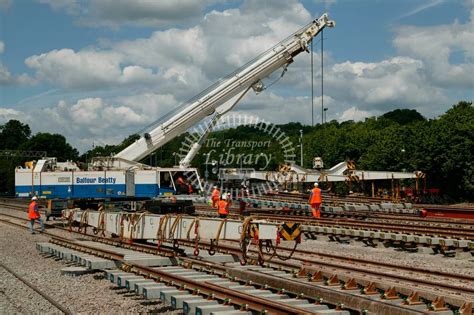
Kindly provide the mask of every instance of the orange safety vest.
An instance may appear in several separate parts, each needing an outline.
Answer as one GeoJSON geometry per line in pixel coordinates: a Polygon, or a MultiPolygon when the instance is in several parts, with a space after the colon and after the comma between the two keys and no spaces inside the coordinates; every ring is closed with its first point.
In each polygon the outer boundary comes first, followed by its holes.
{"type": "Polygon", "coordinates": [[[310,201],[310,204],[320,203],[322,202],[321,195],[321,189],[320,189],[316,187],[312,189],[312,193],[310,201]]]}
{"type": "Polygon", "coordinates": [[[40,218],[40,216],[39,212],[35,211],[35,208],[37,208],[37,204],[36,201],[32,201],[29,206],[28,214],[28,218],[31,220],[32,219],[36,219],[40,218]]]}
{"type": "Polygon", "coordinates": [[[211,197],[213,199],[219,198],[220,194],[219,190],[218,189],[214,189],[212,192],[211,197]]]}
{"type": "Polygon", "coordinates": [[[229,214],[229,210],[227,208],[227,202],[224,200],[220,200],[218,203],[218,214],[228,215],[229,214]]]}

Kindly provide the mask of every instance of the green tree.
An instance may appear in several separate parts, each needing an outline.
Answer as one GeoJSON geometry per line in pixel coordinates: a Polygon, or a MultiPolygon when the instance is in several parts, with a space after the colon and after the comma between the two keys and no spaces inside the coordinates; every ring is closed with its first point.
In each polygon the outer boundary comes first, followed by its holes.
{"type": "Polygon", "coordinates": [[[78,156],[78,151],[74,148],[66,141],[65,137],[59,134],[41,133],[37,133],[26,142],[22,144],[19,148],[22,150],[29,150],[46,151],[49,157],[56,157],[58,161],[73,160],[77,160],[78,156]]]}
{"type": "Polygon", "coordinates": [[[381,116],[382,118],[390,120],[396,122],[401,125],[404,125],[419,121],[424,121],[425,119],[422,115],[415,110],[411,109],[397,109],[386,113],[381,116]]]}
{"type": "Polygon", "coordinates": [[[94,157],[105,157],[113,155],[118,153],[131,144],[140,138],[138,134],[132,134],[123,140],[120,144],[116,145],[112,145],[96,146],[93,149],[89,150],[80,156],[79,160],[83,162],[90,161],[94,157]]]}
{"type": "Polygon", "coordinates": [[[5,124],[0,126],[0,149],[15,149],[25,142],[30,138],[31,134],[30,127],[26,124],[24,124],[17,120],[10,120],[5,124]]]}
{"type": "Polygon", "coordinates": [[[423,141],[426,145],[425,150],[426,154],[430,155],[430,160],[432,164],[428,174],[436,184],[451,196],[457,199],[461,198],[467,200],[473,198],[474,192],[474,183],[473,179],[474,167],[472,162],[474,149],[474,108],[471,102],[459,102],[438,119],[430,124],[430,130],[429,137],[423,141]]]}

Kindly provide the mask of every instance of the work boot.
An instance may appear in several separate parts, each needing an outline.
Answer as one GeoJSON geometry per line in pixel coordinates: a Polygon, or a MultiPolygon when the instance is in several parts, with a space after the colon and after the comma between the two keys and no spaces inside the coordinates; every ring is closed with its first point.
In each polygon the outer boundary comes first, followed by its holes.
{"type": "Polygon", "coordinates": [[[35,234],[35,232],[31,232],[31,234],[35,234]]]}

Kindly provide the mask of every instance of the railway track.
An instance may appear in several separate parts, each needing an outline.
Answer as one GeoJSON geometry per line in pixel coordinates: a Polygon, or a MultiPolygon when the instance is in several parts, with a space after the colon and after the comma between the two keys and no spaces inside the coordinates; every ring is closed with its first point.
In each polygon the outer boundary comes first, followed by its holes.
{"type": "MultiPolygon", "coordinates": [[[[430,220],[425,222],[419,219],[411,220],[402,216],[377,217],[364,220],[358,220],[350,218],[334,218],[324,217],[318,220],[306,217],[299,217],[277,214],[268,214],[268,211],[252,211],[251,209],[250,214],[257,214],[260,218],[275,222],[291,221],[304,224],[311,225],[331,227],[344,227],[373,230],[385,232],[395,232],[410,233],[416,235],[426,235],[436,237],[451,237],[459,239],[474,240],[473,223],[447,220],[430,220]]],[[[217,216],[216,211],[204,204],[196,204],[197,213],[202,216],[213,217],[217,216]]],[[[25,211],[25,207],[23,203],[10,203],[0,202],[1,207],[14,210],[25,211]]],[[[231,219],[240,217],[235,212],[230,215],[231,219]]],[[[45,213],[41,209],[40,212],[45,213]]]]}
{"type": "Polygon", "coordinates": [[[57,309],[64,314],[69,315],[73,314],[72,313],[69,309],[51,297],[45,292],[34,285],[24,277],[19,274],[8,267],[3,263],[0,262],[0,268],[4,269],[7,272],[29,288],[35,292],[57,309]]]}
{"type": "MultiPolygon", "coordinates": [[[[124,255],[117,252],[112,248],[107,250],[77,242],[73,240],[59,236],[51,232],[44,233],[52,237],[51,242],[54,244],[104,258],[112,259],[122,265],[123,270],[144,275],[148,278],[154,279],[157,283],[161,283],[178,288],[187,288],[191,292],[197,292],[206,298],[223,302],[226,305],[232,305],[238,308],[245,305],[244,310],[261,313],[263,311],[273,314],[307,314],[311,312],[307,309],[296,306],[300,301],[298,295],[288,291],[289,299],[293,299],[297,303],[281,302],[262,298],[257,295],[243,292],[217,284],[190,279],[179,275],[167,272],[165,268],[152,268],[141,265],[128,262],[124,260],[124,255]]],[[[114,245],[116,247],[122,246],[142,252],[148,252],[152,251],[156,254],[167,256],[177,256],[175,251],[164,249],[157,250],[156,246],[152,247],[137,243],[135,244],[123,244],[119,241],[105,238],[98,238],[91,235],[86,235],[102,244],[114,245]]],[[[219,264],[187,257],[179,257],[180,264],[185,263],[189,265],[196,265],[207,268],[199,270],[211,274],[215,274],[220,270],[219,276],[225,274],[225,268],[219,264]]],[[[23,227],[24,225],[10,221],[0,220],[5,223],[23,227]]],[[[234,279],[235,285],[238,286],[242,284],[234,279]]],[[[22,219],[15,217],[15,221],[22,219]]],[[[341,311],[341,315],[346,313],[341,311]]],[[[260,287],[265,286],[261,283],[260,287]]],[[[80,233],[81,237],[85,235],[80,233]]]]}
{"type": "MultiPolygon", "coordinates": [[[[448,273],[440,271],[434,272],[408,266],[402,266],[398,264],[390,264],[364,259],[356,259],[308,251],[296,250],[290,262],[270,261],[266,263],[266,268],[274,268],[291,272],[297,276],[296,280],[307,281],[313,283],[318,283],[322,280],[325,286],[330,286],[334,285],[364,290],[376,290],[373,292],[381,292],[392,297],[405,295],[410,297],[410,293],[402,290],[396,291],[396,288],[404,288],[416,287],[418,291],[426,290],[440,294],[448,299],[453,296],[463,296],[467,301],[474,300],[474,278],[468,275],[448,273]],[[387,287],[387,283],[395,283],[392,285],[387,287]]],[[[118,245],[140,251],[170,256],[177,255],[172,249],[178,243],[184,246],[192,245],[183,240],[169,245],[171,249],[163,248],[159,250],[154,246],[137,243],[125,244],[106,238],[94,238],[106,243],[118,245]]],[[[226,253],[239,253],[240,249],[237,243],[226,240],[224,244],[219,244],[218,251],[226,253]]],[[[202,250],[210,249],[210,244],[201,241],[199,245],[202,250]]],[[[255,260],[258,251],[255,246],[250,249],[254,256],[251,260],[255,260]]],[[[287,252],[292,250],[288,248],[280,247],[278,251],[287,252]]],[[[214,264],[211,269],[216,270],[223,267],[214,264]]],[[[422,292],[422,296],[426,298],[431,294],[422,292]]],[[[457,303],[458,308],[464,306],[457,303]]],[[[271,255],[266,253],[267,257],[271,255]]]]}
{"type": "MultiPolygon", "coordinates": [[[[416,235],[426,235],[440,237],[451,237],[469,240],[474,240],[474,232],[471,224],[460,224],[461,228],[455,229],[451,226],[442,226],[442,224],[452,224],[450,223],[442,223],[436,222],[437,226],[432,226],[432,221],[425,224],[412,225],[408,222],[397,222],[396,220],[389,222],[383,219],[378,221],[357,220],[348,218],[333,218],[323,217],[320,219],[316,219],[305,217],[299,217],[275,214],[262,214],[262,212],[258,212],[258,217],[266,220],[280,222],[286,222],[291,221],[307,225],[311,225],[333,227],[345,227],[380,231],[385,232],[397,232],[410,233],[416,235]]],[[[208,205],[197,205],[198,215],[203,216],[213,217],[217,216],[216,211],[211,209],[208,205]]],[[[232,218],[237,218],[240,216],[234,212],[229,216],[232,218]]]]}
{"type": "MultiPolygon", "coordinates": [[[[474,221],[474,207],[470,206],[448,205],[424,204],[410,204],[415,209],[423,209],[427,210],[429,218],[445,218],[467,220],[474,221]]],[[[326,194],[324,197],[325,203],[329,206],[361,205],[374,205],[386,203],[391,203],[396,204],[399,202],[388,199],[367,197],[363,196],[349,196],[341,197],[330,194],[326,194]]],[[[284,193],[280,192],[278,193],[268,193],[270,194],[254,197],[257,199],[271,201],[293,202],[300,203],[306,203],[308,199],[308,195],[299,193],[284,193]]],[[[409,214],[404,214],[405,216],[409,216],[409,214]]]]}
{"type": "MultiPolygon", "coordinates": [[[[445,225],[449,228],[474,229],[474,220],[438,217],[431,217],[421,218],[418,216],[406,213],[398,214],[389,214],[366,211],[345,211],[345,214],[322,213],[323,217],[335,218],[334,217],[340,218],[344,215],[350,218],[359,218],[376,222],[385,221],[393,222],[396,221],[401,224],[417,225],[416,224],[424,225],[428,224],[441,227],[445,225]]],[[[301,216],[311,216],[310,212],[302,213],[304,211],[292,210],[284,211],[271,208],[249,208],[249,213],[259,215],[269,215],[274,214],[292,216],[296,213],[301,216]]],[[[25,199],[5,198],[0,198],[0,206],[11,208],[20,208],[26,210],[29,200],[25,199]]],[[[308,198],[295,197],[290,194],[279,193],[283,195],[265,195],[262,200],[302,201],[306,202],[308,198]]],[[[457,210],[469,208],[471,207],[463,207],[420,204],[416,207],[434,209],[446,209],[457,210]]],[[[354,201],[367,200],[368,203],[386,201],[386,199],[365,197],[358,197],[350,199],[354,201]]],[[[196,204],[198,210],[209,210],[209,206],[202,204],[196,204]]],[[[46,207],[46,202],[39,200],[40,212],[46,207]]]]}
{"type": "MultiPolygon", "coordinates": [[[[436,237],[449,237],[459,239],[474,240],[474,232],[473,230],[474,224],[470,222],[460,222],[457,220],[431,220],[425,221],[418,219],[413,219],[400,216],[377,216],[373,218],[363,220],[359,220],[351,218],[334,218],[324,217],[318,220],[312,218],[291,216],[278,214],[270,214],[266,211],[250,211],[250,213],[257,214],[259,218],[276,222],[286,222],[290,221],[308,225],[331,227],[351,228],[362,229],[386,232],[407,233],[415,235],[424,235],[436,237]]],[[[201,216],[212,217],[217,216],[216,211],[204,204],[196,204],[197,214],[201,216]]],[[[8,203],[0,200],[0,206],[4,208],[15,210],[24,211],[24,203],[8,203]]],[[[233,208],[234,212],[229,217],[236,219],[240,217],[233,208]]]]}
{"type": "MultiPolygon", "coordinates": [[[[342,255],[336,255],[319,252],[303,250],[298,249],[294,250],[286,247],[279,247],[278,250],[289,253],[290,252],[294,252],[292,259],[299,261],[303,264],[310,262],[314,264],[323,264],[326,262],[316,259],[325,259],[333,261],[327,264],[328,267],[334,267],[334,260],[347,263],[356,264],[361,264],[365,266],[372,266],[377,268],[382,267],[394,269],[406,272],[416,272],[425,276],[430,276],[434,275],[444,277],[444,280],[453,281],[451,280],[474,281],[474,276],[428,270],[407,266],[397,264],[385,263],[378,261],[366,259],[359,259],[342,255]]],[[[241,250],[239,246],[220,245],[219,250],[240,254],[241,250]]],[[[155,249],[155,247],[146,246],[139,243],[136,243],[137,248],[144,250],[149,249],[155,249]]],[[[195,244],[190,241],[179,240],[178,243],[191,246],[195,244]]],[[[468,293],[474,293],[474,287],[466,289],[459,288],[460,291],[464,291],[468,293]]],[[[61,227],[56,225],[48,225],[48,227],[61,229],[71,231],[65,227],[61,227]]],[[[210,244],[203,242],[201,249],[209,249],[210,244]]],[[[168,251],[165,248],[165,254],[172,255],[176,254],[172,250],[168,251]]],[[[238,243],[238,241],[226,240],[225,243],[238,243]]],[[[110,239],[102,237],[100,240],[105,242],[110,239]]],[[[251,248],[252,252],[256,253],[258,252],[255,248],[251,248]]],[[[84,232],[75,232],[84,237],[84,232]]],[[[457,289],[449,285],[445,288],[454,289],[457,289]]],[[[20,219],[16,216],[11,215],[10,217],[16,219],[20,219]]],[[[94,234],[89,236],[97,238],[94,234]]],[[[55,234],[48,234],[51,236],[55,236],[55,234]]],[[[410,278],[403,278],[406,280],[410,280],[410,278]]],[[[154,253],[160,253],[158,251],[154,253]]]]}

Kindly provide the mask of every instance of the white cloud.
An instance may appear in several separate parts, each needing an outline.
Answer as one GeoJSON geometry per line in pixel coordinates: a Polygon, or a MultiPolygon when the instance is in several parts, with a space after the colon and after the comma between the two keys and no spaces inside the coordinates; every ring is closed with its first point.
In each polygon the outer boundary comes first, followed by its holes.
{"type": "Polygon", "coordinates": [[[203,63],[207,52],[206,47],[207,38],[200,27],[193,27],[185,30],[172,29],[155,32],[148,38],[120,42],[111,46],[111,49],[122,54],[123,59],[131,63],[152,67],[167,67],[167,65],[174,65],[186,63],[191,65],[196,64],[198,65],[203,63]]]}
{"type": "Polygon", "coordinates": [[[26,74],[17,75],[17,76],[13,75],[8,69],[8,68],[1,63],[0,64],[0,86],[15,85],[31,85],[36,84],[36,80],[33,79],[26,74]]]}
{"type": "Polygon", "coordinates": [[[121,63],[123,55],[110,51],[102,51],[84,50],[77,52],[70,49],[62,49],[60,50],[54,50],[44,54],[31,56],[25,60],[26,65],[36,71],[36,75],[39,79],[67,89],[83,89],[87,90],[102,89],[112,86],[119,86],[123,84],[151,84],[157,78],[151,69],[146,69],[139,66],[129,66],[122,68],[121,63]]]}
{"type": "Polygon", "coordinates": [[[58,102],[55,106],[32,110],[33,117],[42,117],[41,121],[32,120],[31,124],[33,131],[44,131],[60,133],[66,136],[69,141],[81,151],[89,149],[93,139],[96,144],[117,144],[130,134],[137,132],[153,122],[176,106],[176,101],[173,96],[148,93],[132,96],[110,98],[106,100],[102,98],[88,98],[80,99],[72,105],[63,100],[58,102]]]}
{"type": "MultiPolygon", "coordinates": [[[[161,91],[173,89],[177,91],[192,91],[196,93],[210,83],[251,59],[261,52],[270,47],[311,18],[302,5],[296,2],[281,1],[269,4],[257,11],[259,2],[249,1],[240,9],[231,9],[221,12],[213,11],[207,14],[199,25],[185,29],[171,29],[155,32],[147,38],[105,44],[101,47],[90,48],[77,51],[69,49],[60,49],[29,57],[25,61],[28,67],[36,71],[37,78],[63,88],[73,90],[91,90],[137,84],[159,86],[161,91]],[[284,7],[284,14],[274,15],[284,7]]],[[[187,98],[193,95],[187,93],[187,98]]]]}
{"type": "MultiPolygon", "coordinates": [[[[313,102],[314,106],[312,110],[311,97],[307,96],[285,96],[278,95],[273,92],[268,90],[258,95],[250,93],[236,106],[234,110],[244,113],[255,115],[273,123],[281,124],[297,121],[307,125],[311,125],[312,121],[311,115],[313,110],[314,118],[314,124],[321,123],[321,97],[315,97],[313,102]]],[[[327,114],[327,121],[337,118],[336,113],[342,104],[338,104],[331,96],[324,95],[324,107],[328,107],[331,109],[327,114]]]]}
{"type": "Polygon", "coordinates": [[[120,56],[117,54],[106,52],[84,51],[77,53],[70,49],[62,49],[60,50],[55,50],[39,55],[32,56],[26,59],[26,65],[35,70],[38,78],[66,88],[92,88],[97,87],[102,88],[112,83],[121,73],[119,66],[120,56]]]}
{"type": "Polygon", "coordinates": [[[354,106],[343,112],[339,119],[342,121],[352,120],[355,121],[360,121],[368,117],[373,116],[373,113],[366,111],[361,110],[354,106]]]}
{"type": "Polygon", "coordinates": [[[5,49],[5,45],[3,41],[0,41],[0,54],[2,54],[3,53],[5,49]]]}
{"type": "Polygon", "coordinates": [[[13,81],[12,75],[8,69],[0,63],[0,85],[4,85],[11,84],[13,81]]]}
{"type": "Polygon", "coordinates": [[[4,123],[12,119],[21,120],[21,121],[25,121],[25,114],[17,110],[10,108],[4,108],[0,107],[0,123],[4,123]]]}
{"type": "MultiPolygon", "coordinates": [[[[28,57],[25,62],[34,71],[38,79],[57,87],[68,96],[60,103],[57,98],[39,114],[49,120],[38,124],[38,128],[48,128],[68,133],[67,138],[82,150],[91,144],[91,138],[97,143],[118,142],[128,135],[141,129],[215,81],[258,55],[313,18],[299,2],[282,0],[269,2],[251,0],[243,2],[240,7],[207,13],[195,26],[157,30],[147,37],[132,40],[104,41],[94,47],[74,50],[63,48],[28,57]]],[[[460,89],[472,87],[468,75],[472,68],[473,52],[472,17],[470,23],[424,27],[400,26],[395,33],[393,44],[397,50],[397,54],[378,61],[362,62],[357,60],[335,61],[330,51],[325,51],[325,89],[324,103],[327,108],[327,120],[358,120],[398,108],[415,108],[428,118],[444,112],[453,101],[448,97],[450,85],[460,89]],[[450,55],[461,50],[464,61],[456,63],[450,61],[450,55]]],[[[306,124],[311,124],[310,74],[309,55],[302,53],[289,68],[287,73],[279,83],[257,96],[251,91],[235,110],[254,114],[276,123],[299,121],[306,124]]],[[[138,2],[133,14],[125,16],[122,8],[116,8],[113,17],[111,12],[107,23],[143,23],[146,15],[138,13],[140,5],[161,6],[169,2],[138,2]]],[[[315,67],[315,80],[314,119],[317,124],[321,120],[319,80],[319,67],[315,67]]],[[[94,5],[111,5],[108,1],[102,2],[86,2],[88,8],[94,5]]],[[[319,66],[319,55],[314,53],[315,64],[319,66]]],[[[282,73],[277,71],[267,83],[282,73]]],[[[85,18],[83,11],[79,10],[81,17],[85,18]]],[[[128,2],[124,6],[131,5],[135,2],[128,2]]]]}
{"type": "Polygon", "coordinates": [[[378,63],[348,62],[337,64],[330,68],[326,76],[326,84],[328,92],[335,95],[337,99],[341,99],[347,102],[357,102],[359,109],[374,109],[382,111],[390,110],[399,107],[412,107],[422,104],[436,103],[445,99],[441,90],[431,86],[424,75],[424,65],[421,61],[405,57],[397,57],[379,62],[378,63]]]}
{"type": "Polygon", "coordinates": [[[442,25],[425,27],[409,26],[402,26],[397,28],[394,41],[394,45],[400,53],[415,58],[422,60],[426,65],[424,70],[430,81],[435,84],[442,87],[467,88],[474,89],[474,48],[474,9],[471,9],[470,19],[466,24],[461,24],[457,21],[449,25],[442,25]],[[463,61],[451,62],[450,59],[455,52],[461,54],[463,61]]]}

